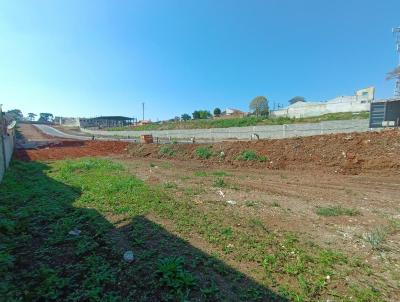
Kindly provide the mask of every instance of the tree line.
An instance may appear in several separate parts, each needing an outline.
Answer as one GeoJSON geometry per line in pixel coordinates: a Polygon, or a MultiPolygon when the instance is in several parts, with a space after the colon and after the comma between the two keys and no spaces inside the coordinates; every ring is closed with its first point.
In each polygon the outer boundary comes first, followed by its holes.
{"type": "MultiPolygon", "coordinates": [[[[269,103],[268,99],[264,96],[258,96],[253,98],[249,104],[250,113],[248,114],[258,117],[268,118],[270,111],[269,103]]],[[[191,114],[185,113],[170,120],[171,121],[182,121],[206,119],[213,117],[219,117],[222,113],[221,109],[217,107],[213,110],[213,114],[208,110],[196,110],[191,114]]],[[[305,98],[301,96],[296,96],[291,99],[287,102],[291,105],[297,102],[306,102],[305,98]]]]}
{"type": "MultiPolygon", "coordinates": [[[[35,121],[38,116],[37,114],[33,113],[28,113],[25,117],[20,109],[13,109],[5,112],[6,116],[17,121],[35,121]]],[[[49,113],[40,113],[37,121],[39,122],[46,123],[50,123],[54,121],[54,117],[53,114],[49,113]]]]}

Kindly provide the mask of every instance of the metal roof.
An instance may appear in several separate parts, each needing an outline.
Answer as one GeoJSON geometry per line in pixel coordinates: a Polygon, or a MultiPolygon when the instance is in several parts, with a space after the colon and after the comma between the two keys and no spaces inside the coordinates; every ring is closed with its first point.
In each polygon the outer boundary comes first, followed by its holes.
{"type": "Polygon", "coordinates": [[[99,116],[101,117],[90,118],[88,119],[97,120],[129,120],[134,119],[130,117],[118,116],[99,116]]]}

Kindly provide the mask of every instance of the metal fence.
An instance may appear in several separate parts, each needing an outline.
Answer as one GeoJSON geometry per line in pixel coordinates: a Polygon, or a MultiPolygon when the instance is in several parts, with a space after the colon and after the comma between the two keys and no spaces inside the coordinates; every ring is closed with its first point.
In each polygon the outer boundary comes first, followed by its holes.
{"type": "Polygon", "coordinates": [[[2,180],[6,170],[8,167],[12,157],[15,145],[16,137],[15,127],[16,123],[14,122],[9,124],[5,118],[0,107],[0,181],[2,180]]]}

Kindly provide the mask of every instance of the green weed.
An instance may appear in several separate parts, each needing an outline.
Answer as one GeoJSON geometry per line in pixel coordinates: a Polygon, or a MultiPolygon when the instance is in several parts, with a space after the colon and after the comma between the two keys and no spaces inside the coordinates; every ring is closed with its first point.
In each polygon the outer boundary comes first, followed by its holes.
{"type": "Polygon", "coordinates": [[[200,147],[196,149],[195,152],[198,157],[202,159],[209,159],[212,155],[212,153],[209,147],[200,147]]]}
{"type": "Polygon", "coordinates": [[[159,154],[168,156],[172,157],[175,156],[175,152],[169,147],[167,146],[161,146],[159,150],[159,154]]]}
{"type": "Polygon", "coordinates": [[[386,239],[387,233],[386,229],[383,227],[379,227],[372,230],[372,231],[365,234],[364,235],[364,239],[370,244],[373,249],[377,249],[377,250],[381,248],[386,239]]]}
{"type": "Polygon", "coordinates": [[[218,178],[214,180],[214,186],[217,187],[223,188],[228,186],[227,185],[224,179],[222,178],[218,178]]]}
{"type": "Polygon", "coordinates": [[[316,209],[316,213],[317,215],[329,217],[330,216],[353,216],[360,215],[360,211],[359,211],[355,209],[350,209],[344,208],[340,206],[333,206],[331,207],[319,207],[316,209]]]}
{"type": "Polygon", "coordinates": [[[251,150],[246,150],[236,157],[238,160],[249,161],[255,161],[264,162],[268,161],[268,158],[266,156],[262,156],[258,155],[255,151],[251,150]]]}
{"type": "Polygon", "coordinates": [[[160,276],[160,284],[167,287],[177,295],[182,298],[188,296],[191,288],[195,286],[196,282],[196,278],[189,272],[183,268],[184,261],[182,257],[168,257],[159,260],[157,267],[157,272],[160,276]]]}
{"type": "Polygon", "coordinates": [[[203,171],[198,171],[194,172],[194,175],[198,177],[204,177],[208,176],[207,172],[203,171]]]}

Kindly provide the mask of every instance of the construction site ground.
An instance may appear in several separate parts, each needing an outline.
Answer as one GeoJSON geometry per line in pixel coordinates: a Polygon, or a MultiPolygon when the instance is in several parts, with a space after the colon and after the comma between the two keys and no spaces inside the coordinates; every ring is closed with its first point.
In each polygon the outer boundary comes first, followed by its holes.
{"type": "MultiPolygon", "coordinates": [[[[31,149],[18,149],[14,158],[22,160],[47,161],[71,158],[101,156],[123,164],[129,172],[151,185],[162,186],[175,198],[189,197],[199,210],[205,214],[219,212],[222,220],[234,230],[241,228],[241,221],[232,221],[232,217],[251,218],[255,223],[275,232],[292,232],[303,241],[310,241],[320,246],[340,251],[351,257],[356,257],[370,268],[370,274],[349,273],[342,279],[333,281],[338,290],[356,281],[381,291],[384,301],[398,301],[400,296],[400,207],[399,201],[400,185],[400,132],[395,130],[380,132],[329,135],[277,140],[266,140],[242,142],[225,142],[213,144],[177,144],[163,145],[149,144],[145,145],[120,142],[80,141],[62,141],[50,139],[22,126],[21,131],[25,137],[47,140],[52,144],[31,149]],[[254,151],[261,160],[243,160],[243,151],[254,151]],[[199,157],[199,148],[207,148],[211,154],[208,159],[199,157]],[[383,236],[377,247],[371,239],[377,231],[383,236]]],[[[202,238],[201,234],[182,234],[169,222],[157,217],[147,217],[206,253],[216,252],[217,248],[202,238]]],[[[263,278],[260,272],[247,262],[238,260],[234,252],[225,254],[221,257],[229,265],[260,282],[263,278]]],[[[236,249],[234,241],[231,248],[236,249]]]]}

